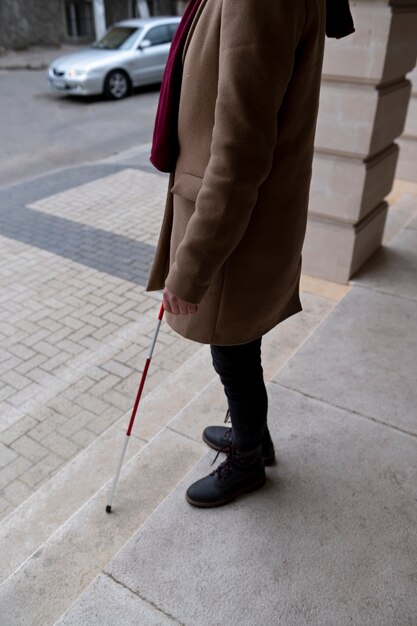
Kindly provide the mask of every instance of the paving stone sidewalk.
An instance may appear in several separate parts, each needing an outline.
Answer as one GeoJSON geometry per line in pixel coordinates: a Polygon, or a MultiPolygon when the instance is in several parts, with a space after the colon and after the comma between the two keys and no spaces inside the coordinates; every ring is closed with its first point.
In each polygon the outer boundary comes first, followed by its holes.
{"type": "MultiPolygon", "coordinates": [[[[88,166],[38,179],[29,184],[17,185],[0,197],[0,517],[4,517],[131,407],[154,330],[161,294],[145,292],[146,279],[157,239],[166,192],[166,178],[138,169],[110,163],[97,169],[88,166]]],[[[199,345],[180,339],[163,324],[146,387],[148,393],[198,349],[199,345]]]]}

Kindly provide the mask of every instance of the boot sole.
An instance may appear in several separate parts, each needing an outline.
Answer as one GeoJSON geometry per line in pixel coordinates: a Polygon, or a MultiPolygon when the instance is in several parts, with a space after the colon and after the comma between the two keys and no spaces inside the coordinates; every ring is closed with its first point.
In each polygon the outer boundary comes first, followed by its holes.
{"type": "MultiPolygon", "coordinates": [[[[262,459],[266,467],[274,465],[278,462],[276,460],[275,453],[273,457],[267,456],[262,456],[262,459]]],[[[220,451],[223,447],[217,446],[204,437],[204,433],[202,436],[202,440],[211,448],[217,451],[220,451]]]]}
{"type": "Polygon", "coordinates": [[[212,508],[221,506],[233,501],[238,497],[242,495],[259,489],[264,486],[266,481],[265,475],[262,479],[248,487],[242,489],[231,496],[223,499],[211,502],[199,502],[191,499],[186,492],[186,499],[189,504],[198,508],[212,508]]]}

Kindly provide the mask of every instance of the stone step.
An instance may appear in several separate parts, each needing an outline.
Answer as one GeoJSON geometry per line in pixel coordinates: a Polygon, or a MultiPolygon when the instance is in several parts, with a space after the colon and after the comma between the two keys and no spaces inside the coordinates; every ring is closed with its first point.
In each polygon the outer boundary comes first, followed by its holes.
{"type": "MultiPolygon", "coordinates": [[[[12,520],[10,515],[7,528],[2,527],[2,542],[7,558],[9,576],[0,589],[0,601],[9,626],[16,624],[52,624],[82,592],[104,566],[184,476],[205,455],[207,448],[201,443],[201,429],[211,421],[218,422],[225,409],[225,397],[211,367],[209,350],[206,346],[169,378],[162,387],[145,398],[137,430],[140,435],[132,446],[131,457],[123,469],[111,516],[104,514],[107,493],[115,467],[108,461],[119,454],[119,445],[115,446],[115,435],[119,433],[121,442],[126,424],[119,423],[102,438],[101,449],[90,446],[97,455],[90,464],[88,452],[81,454],[65,474],[43,487],[43,499],[32,497],[12,520]],[[8,547],[8,542],[18,546],[20,541],[24,546],[23,558],[8,547]],[[59,497],[65,501],[58,507],[53,505],[59,497]],[[87,489],[98,491],[88,499],[87,489]],[[84,477],[90,483],[88,488],[83,488],[84,477]],[[70,501],[61,497],[65,491],[70,501]],[[91,474],[97,475],[94,484],[91,474]],[[28,528],[35,529],[29,535],[28,528]],[[42,599],[34,602],[33,597],[42,599]]],[[[335,302],[325,297],[305,293],[303,299],[305,311],[303,315],[292,318],[267,335],[264,342],[264,367],[267,380],[277,371],[333,307],[335,302]]]]}
{"type": "MultiPolygon", "coordinates": [[[[48,539],[51,535],[113,476],[119,452],[130,415],[125,414],[57,474],[40,488],[0,523],[0,584],[8,577],[48,539]]],[[[164,382],[143,398],[131,437],[126,456],[126,462],[145,446],[181,408],[193,399],[213,378],[208,351],[203,347],[181,367],[171,374],[164,382]]]]}
{"type": "Polygon", "coordinates": [[[2,618],[7,626],[38,625],[46,626],[53,623],[82,592],[102,568],[173,489],[184,476],[206,452],[204,444],[195,442],[166,428],[125,465],[121,474],[117,496],[117,502],[111,515],[106,514],[105,509],[107,493],[110,486],[110,481],[89,500],[65,523],[11,576],[0,586],[0,603],[2,607],[2,618]]]}

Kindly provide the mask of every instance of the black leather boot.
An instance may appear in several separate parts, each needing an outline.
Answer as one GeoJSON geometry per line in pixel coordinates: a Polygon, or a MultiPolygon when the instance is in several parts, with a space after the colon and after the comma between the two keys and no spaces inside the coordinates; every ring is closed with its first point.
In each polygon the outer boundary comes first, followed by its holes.
{"type": "Polygon", "coordinates": [[[261,455],[261,446],[247,452],[242,451],[231,445],[221,450],[228,455],[225,460],[210,474],[192,484],[186,492],[186,499],[193,506],[204,508],[220,506],[233,500],[241,494],[261,488],[266,483],[265,470],[261,455]]]}
{"type": "MultiPolygon", "coordinates": [[[[219,451],[226,446],[232,445],[232,428],[223,426],[209,426],[204,429],[202,436],[203,440],[207,445],[216,450],[219,451]]],[[[261,454],[265,466],[270,466],[275,464],[276,460],[274,446],[268,429],[266,428],[262,441],[262,450],[261,454]]]]}

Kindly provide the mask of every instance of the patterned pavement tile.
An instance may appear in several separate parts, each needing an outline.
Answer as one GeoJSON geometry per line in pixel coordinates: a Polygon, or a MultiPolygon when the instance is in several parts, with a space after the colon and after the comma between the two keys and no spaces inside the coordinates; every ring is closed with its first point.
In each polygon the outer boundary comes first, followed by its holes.
{"type": "MultiPolygon", "coordinates": [[[[131,168],[114,168],[110,175],[93,176],[102,170],[93,167],[78,176],[72,172],[60,191],[57,179],[48,185],[53,194],[43,192],[39,182],[35,182],[32,192],[26,183],[23,192],[17,190],[12,203],[0,211],[0,518],[5,516],[131,408],[147,352],[153,336],[161,294],[146,293],[144,288],[156,245],[166,193],[166,179],[157,175],[131,168]],[[36,202],[26,201],[32,195],[36,202]]],[[[150,392],[199,348],[197,344],[181,339],[163,323],[145,391],[150,392]]]]}

